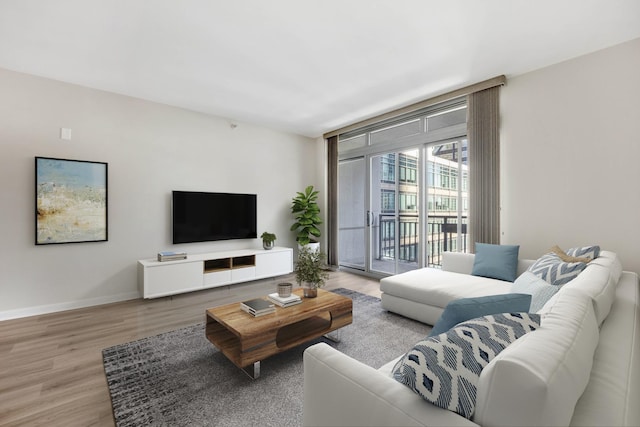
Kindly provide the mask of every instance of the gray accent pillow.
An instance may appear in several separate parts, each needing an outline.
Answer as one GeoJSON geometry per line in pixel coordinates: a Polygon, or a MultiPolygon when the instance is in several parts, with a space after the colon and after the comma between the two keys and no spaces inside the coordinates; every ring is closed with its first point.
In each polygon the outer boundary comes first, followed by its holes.
{"type": "Polygon", "coordinates": [[[511,292],[517,294],[527,294],[531,295],[531,303],[529,312],[538,312],[552,296],[556,294],[563,285],[552,285],[534,274],[527,271],[518,277],[514,282],[511,289],[511,292]]]}

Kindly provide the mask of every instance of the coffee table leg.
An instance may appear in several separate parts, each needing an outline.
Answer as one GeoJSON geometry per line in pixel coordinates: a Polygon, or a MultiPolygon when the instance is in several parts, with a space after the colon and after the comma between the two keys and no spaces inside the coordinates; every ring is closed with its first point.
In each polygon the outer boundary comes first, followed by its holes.
{"type": "Polygon", "coordinates": [[[322,336],[336,343],[339,343],[341,340],[341,329],[337,329],[322,336]]]}
{"type": "Polygon", "coordinates": [[[256,379],[260,377],[260,361],[257,361],[252,364],[247,366],[243,368],[241,368],[247,375],[253,379],[256,379]]]}

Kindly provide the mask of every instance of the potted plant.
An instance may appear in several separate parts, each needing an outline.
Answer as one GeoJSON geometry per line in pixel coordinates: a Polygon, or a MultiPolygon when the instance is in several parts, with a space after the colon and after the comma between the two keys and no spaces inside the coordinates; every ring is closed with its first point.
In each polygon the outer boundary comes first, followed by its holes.
{"type": "Polygon", "coordinates": [[[296,240],[300,246],[304,246],[310,243],[317,243],[317,240],[321,235],[318,225],[322,224],[319,214],[320,210],[317,204],[318,191],[314,191],[313,185],[307,187],[303,192],[297,192],[297,195],[292,200],[291,210],[295,217],[295,222],[291,227],[291,231],[296,231],[296,240]]]}
{"type": "Polygon", "coordinates": [[[266,231],[262,233],[261,238],[263,243],[263,247],[265,250],[269,250],[273,248],[274,247],[274,243],[276,239],[276,235],[272,233],[266,231]]]}
{"type": "Polygon", "coordinates": [[[328,272],[324,270],[326,256],[323,252],[310,248],[304,245],[300,250],[297,261],[295,265],[294,271],[298,285],[303,286],[304,296],[311,298],[317,296],[317,289],[323,286],[329,277],[328,272]]]}

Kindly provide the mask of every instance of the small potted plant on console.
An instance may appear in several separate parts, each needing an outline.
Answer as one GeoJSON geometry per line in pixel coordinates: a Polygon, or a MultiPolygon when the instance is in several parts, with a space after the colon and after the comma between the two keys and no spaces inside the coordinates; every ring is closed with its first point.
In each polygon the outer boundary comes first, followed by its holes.
{"type": "Polygon", "coordinates": [[[263,232],[261,236],[263,244],[263,248],[266,250],[270,250],[274,247],[274,243],[276,239],[276,235],[272,233],[266,231],[264,232],[263,232]]]}
{"type": "Polygon", "coordinates": [[[304,296],[310,298],[316,297],[318,288],[322,287],[329,276],[328,272],[324,270],[326,256],[323,252],[304,246],[300,250],[294,270],[297,283],[303,287],[304,296]]]}

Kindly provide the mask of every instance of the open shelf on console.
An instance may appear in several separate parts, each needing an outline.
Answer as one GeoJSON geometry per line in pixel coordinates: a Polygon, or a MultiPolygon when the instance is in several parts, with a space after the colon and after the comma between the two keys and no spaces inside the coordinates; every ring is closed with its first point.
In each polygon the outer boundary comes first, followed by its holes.
{"type": "Polygon", "coordinates": [[[214,272],[218,271],[231,269],[231,262],[232,258],[222,258],[218,259],[204,260],[204,273],[214,272]]]}
{"type": "Polygon", "coordinates": [[[204,273],[218,272],[218,271],[242,268],[249,267],[255,267],[256,264],[255,259],[255,255],[246,255],[248,256],[243,256],[206,260],[204,262],[204,273]]]}
{"type": "Polygon", "coordinates": [[[231,267],[234,268],[255,267],[255,255],[249,255],[247,256],[233,257],[231,260],[231,267]]]}

